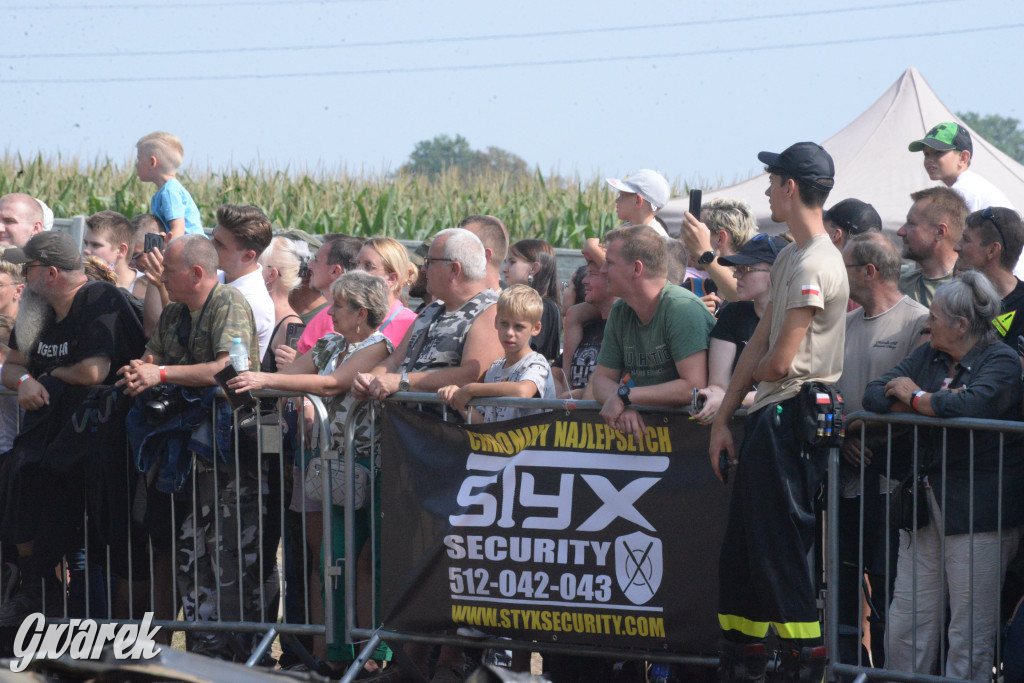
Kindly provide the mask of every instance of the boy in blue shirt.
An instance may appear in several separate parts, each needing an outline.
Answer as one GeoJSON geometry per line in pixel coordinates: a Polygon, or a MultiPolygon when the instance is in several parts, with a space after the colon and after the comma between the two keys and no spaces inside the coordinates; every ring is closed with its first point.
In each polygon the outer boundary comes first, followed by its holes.
{"type": "Polygon", "coordinates": [[[138,159],[136,169],[140,181],[154,183],[158,190],[151,200],[151,213],[159,219],[168,241],[187,233],[203,234],[200,214],[198,208],[190,194],[174,176],[183,161],[183,149],[180,139],[171,134],[158,131],[145,136],[137,142],[138,159]]]}

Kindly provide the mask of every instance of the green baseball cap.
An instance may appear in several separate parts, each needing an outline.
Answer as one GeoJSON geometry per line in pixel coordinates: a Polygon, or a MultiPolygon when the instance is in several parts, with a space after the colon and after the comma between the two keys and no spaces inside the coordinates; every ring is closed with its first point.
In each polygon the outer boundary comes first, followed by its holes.
{"type": "Polygon", "coordinates": [[[973,157],[973,147],[971,137],[966,128],[954,122],[943,122],[933,127],[923,139],[915,141],[909,144],[908,149],[912,152],[919,152],[926,146],[939,151],[947,151],[954,150],[971,152],[973,157]]]}

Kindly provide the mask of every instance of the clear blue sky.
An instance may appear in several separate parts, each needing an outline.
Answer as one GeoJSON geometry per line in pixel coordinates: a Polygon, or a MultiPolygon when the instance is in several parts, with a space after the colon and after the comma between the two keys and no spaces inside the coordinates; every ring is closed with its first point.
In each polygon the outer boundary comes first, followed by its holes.
{"type": "Polygon", "coordinates": [[[259,164],[291,169],[344,166],[351,171],[385,171],[403,164],[416,142],[441,134],[463,134],[474,148],[503,147],[548,172],[614,175],[649,166],[679,182],[703,178],[705,187],[744,178],[756,171],[758,150],[779,150],[800,139],[822,141],[850,122],[884,92],[908,66],[916,66],[949,108],[1024,118],[1024,92],[1019,69],[1024,20],[1020,2],[1005,0],[834,1],[803,3],[560,0],[503,2],[383,0],[186,0],[158,5],[138,0],[5,0],[0,9],[5,36],[0,43],[0,87],[8,152],[128,160],[140,135],[163,128],[182,137],[188,162],[198,167],[259,164]]]}

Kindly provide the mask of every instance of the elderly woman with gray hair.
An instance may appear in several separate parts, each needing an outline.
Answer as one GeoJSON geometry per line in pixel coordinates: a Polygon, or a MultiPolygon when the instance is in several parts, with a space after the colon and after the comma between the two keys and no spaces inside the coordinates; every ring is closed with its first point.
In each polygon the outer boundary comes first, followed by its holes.
{"type": "MultiPolygon", "coordinates": [[[[308,351],[278,373],[243,372],[228,383],[236,391],[267,389],[313,393],[324,397],[329,420],[330,444],[319,444],[320,450],[335,450],[342,454],[345,447],[345,422],[350,411],[357,410],[353,448],[357,463],[371,472],[375,469],[370,460],[373,445],[368,403],[358,403],[349,391],[353,379],[359,372],[366,372],[382,362],[393,351],[393,345],[378,329],[384,321],[391,304],[389,286],[385,278],[362,271],[349,271],[340,276],[331,286],[332,305],[329,311],[337,333],[324,336],[308,351]]],[[[318,639],[313,652],[334,662],[349,662],[355,658],[352,644],[336,643],[325,653],[322,639],[318,639]]],[[[362,549],[369,536],[369,505],[356,510],[355,520],[356,528],[355,548],[362,549]]],[[[333,510],[334,548],[337,560],[344,551],[343,522],[339,506],[325,505],[333,510]]],[[[319,514],[307,512],[307,539],[319,553],[321,528],[319,514]]],[[[365,587],[370,579],[368,562],[358,578],[365,587]]],[[[297,477],[293,500],[302,496],[301,477],[297,477]]],[[[344,616],[345,611],[342,601],[338,599],[336,614],[344,616]]],[[[322,618],[313,603],[313,619],[322,618]]],[[[307,468],[305,479],[318,475],[307,468]]],[[[335,476],[332,489],[342,485],[335,476]]]]}
{"type": "MultiPolygon", "coordinates": [[[[895,587],[887,623],[887,668],[931,674],[937,662],[948,600],[950,615],[944,676],[979,681],[990,681],[1001,584],[1008,564],[1016,552],[1024,519],[1024,454],[1020,435],[986,430],[944,429],[935,427],[919,430],[917,466],[925,482],[918,488],[928,505],[919,507],[917,530],[901,529],[895,587]]],[[[927,322],[932,337],[892,370],[868,384],[864,397],[864,409],[876,412],[911,412],[942,418],[957,417],[1020,420],[1022,395],[1021,367],[1016,353],[996,335],[992,322],[1000,312],[1000,298],[989,281],[980,273],[971,271],[936,290],[927,322]]]]}

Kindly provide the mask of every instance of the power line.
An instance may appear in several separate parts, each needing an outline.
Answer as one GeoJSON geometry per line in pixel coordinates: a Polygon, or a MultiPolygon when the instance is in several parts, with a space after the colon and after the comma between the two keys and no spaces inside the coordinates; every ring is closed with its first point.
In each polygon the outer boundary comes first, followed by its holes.
{"type": "Polygon", "coordinates": [[[460,65],[409,67],[388,67],[375,69],[343,70],[320,72],[260,73],[254,74],[167,76],[32,79],[0,79],[0,84],[79,84],[102,83],[143,83],[230,80],[255,80],[285,78],[307,78],[422,73],[448,71],[452,72],[525,67],[539,67],[638,61],[657,59],[673,59],[687,57],[821,47],[957,35],[1024,28],[1024,23],[984,27],[964,28],[919,33],[761,46],[729,48],[643,55],[602,57],[460,65]]]}
{"type": "MultiPolygon", "coordinates": [[[[53,4],[47,5],[32,5],[10,6],[3,7],[3,11],[23,11],[56,10],[63,11],[113,9],[177,10],[193,8],[207,8],[255,6],[283,6],[282,0],[240,0],[235,2],[224,1],[165,4],[141,4],[137,3],[129,4],[117,4],[111,3],[64,5],[53,4]]],[[[287,5],[306,4],[317,4],[322,5],[357,2],[370,2],[374,0],[288,0],[287,5]]]]}
{"type": "MultiPolygon", "coordinates": [[[[401,40],[365,41],[303,45],[273,46],[251,46],[232,48],[205,48],[182,50],[157,50],[47,53],[4,55],[3,59],[109,58],[114,57],[153,57],[310,51],[373,47],[387,47],[430,44],[461,43],[500,40],[545,38],[678,28],[714,24],[720,24],[816,16],[958,2],[963,0],[909,0],[898,3],[815,10],[787,13],[779,13],[717,19],[702,19],[654,24],[545,31],[541,32],[424,38],[401,40]]],[[[278,4],[271,2],[259,1],[251,4],[278,4]]],[[[322,0],[310,0],[310,2],[322,2],[322,0]]]]}

